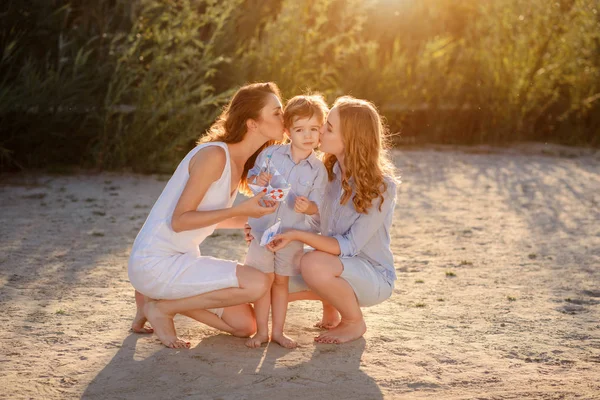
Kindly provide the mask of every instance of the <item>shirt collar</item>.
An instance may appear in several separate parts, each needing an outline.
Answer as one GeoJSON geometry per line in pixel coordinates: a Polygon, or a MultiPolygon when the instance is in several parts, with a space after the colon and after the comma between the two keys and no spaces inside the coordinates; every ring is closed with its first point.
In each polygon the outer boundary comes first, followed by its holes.
{"type": "MultiPolygon", "coordinates": [[[[309,166],[310,165],[311,169],[313,169],[318,165],[318,161],[319,161],[314,150],[313,150],[309,156],[305,159],[300,161],[300,163],[304,161],[308,162],[309,166]]],[[[292,162],[293,162],[293,158],[291,152],[291,144],[290,144],[283,146],[283,154],[287,155],[292,162]]]]}

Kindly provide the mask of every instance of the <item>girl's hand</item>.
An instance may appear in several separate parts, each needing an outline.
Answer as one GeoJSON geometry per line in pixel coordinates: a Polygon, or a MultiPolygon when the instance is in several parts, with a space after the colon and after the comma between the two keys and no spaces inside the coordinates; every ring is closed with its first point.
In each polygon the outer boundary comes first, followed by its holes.
{"type": "Polygon", "coordinates": [[[248,246],[249,246],[254,238],[251,234],[251,228],[249,224],[247,222],[244,227],[245,239],[246,242],[248,246]]]}
{"type": "Polygon", "coordinates": [[[255,183],[260,186],[265,187],[267,186],[269,182],[272,177],[272,175],[265,172],[261,172],[257,177],[256,176],[255,183]]]}
{"type": "Polygon", "coordinates": [[[281,249],[291,242],[291,241],[295,240],[294,230],[282,233],[275,236],[272,241],[268,244],[266,246],[269,251],[275,252],[281,249]]]}
{"type": "Polygon", "coordinates": [[[265,205],[264,207],[260,204],[262,199],[266,192],[266,188],[264,191],[234,207],[236,208],[236,210],[240,215],[255,218],[259,218],[265,215],[271,214],[277,210],[278,204],[271,206],[265,205]]]}

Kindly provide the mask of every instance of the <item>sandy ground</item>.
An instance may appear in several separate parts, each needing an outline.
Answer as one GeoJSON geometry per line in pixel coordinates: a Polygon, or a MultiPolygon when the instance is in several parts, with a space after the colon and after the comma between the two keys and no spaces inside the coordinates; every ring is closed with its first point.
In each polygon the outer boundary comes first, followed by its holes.
{"type": "MultiPolygon", "coordinates": [[[[131,244],[166,181],[165,177],[124,174],[80,174],[72,176],[14,175],[0,177],[0,398],[183,399],[600,399],[600,152],[531,144],[520,148],[419,149],[394,153],[404,181],[399,190],[393,236],[398,281],[392,299],[364,311],[369,330],[363,339],[346,345],[314,345],[313,338],[319,331],[311,326],[319,317],[319,304],[300,301],[289,306],[288,333],[299,340],[300,348],[288,351],[274,344],[253,351],[244,347],[244,340],[225,335],[183,317],[175,319],[180,335],[193,343],[190,351],[166,350],[153,336],[132,334],[128,331],[135,307],[126,269],[131,244]]],[[[243,260],[245,249],[241,233],[221,230],[202,245],[203,254],[243,260]]]]}

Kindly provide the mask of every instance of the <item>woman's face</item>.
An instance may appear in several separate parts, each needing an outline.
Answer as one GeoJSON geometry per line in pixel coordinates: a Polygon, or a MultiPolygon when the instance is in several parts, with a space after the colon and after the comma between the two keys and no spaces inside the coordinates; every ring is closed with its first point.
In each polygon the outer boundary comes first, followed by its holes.
{"type": "Polygon", "coordinates": [[[343,155],[344,149],[344,145],[341,131],[339,111],[336,106],[329,111],[326,123],[321,127],[320,134],[320,150],[326,153],[332,154],[339,158],[343,155]]]}
{"type": "Polygon", "coordinates": [[[257,131],[269,140],[275,140],[280,141],[283,139],[284,129],[284,124],[282,106],[278,97],[273,94],[269,94],[266,104],[261,111],[260,117],[257,122],[257,131]]]}

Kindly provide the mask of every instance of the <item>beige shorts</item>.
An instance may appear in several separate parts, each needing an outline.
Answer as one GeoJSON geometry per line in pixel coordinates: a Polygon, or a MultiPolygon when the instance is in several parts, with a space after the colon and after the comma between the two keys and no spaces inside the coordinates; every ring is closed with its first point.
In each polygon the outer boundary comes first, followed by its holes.
{"type": "Polygon", "coordinates": [[[252,229],[251,233],[254,238],[249,247],[244,264],[257,269],[265,273],[275,273],[282,276],[294,276],[300,274],[300,260],[304,253],[303,248],[303,243],[296,241],[291,242],[286,246],[275,253],[271,252],[265,247],[260,246],[260,239],[263,232],[256,232],[252,229]]]}
{"type": "MultiPolygon", "coordinates": [[[[339,257],[344,269],[340,277],[347,281],[354,291],[360,307],[368,307],[376,305],[388,299],[392,294],[394,287],[393,283],[389,283],[375,268],[370,262],[359,257],[339,257]]],[[[302,276],[297,276],[290,279],[289,288],[290,293],[310,290],[302,278],[302,276]]]]}

